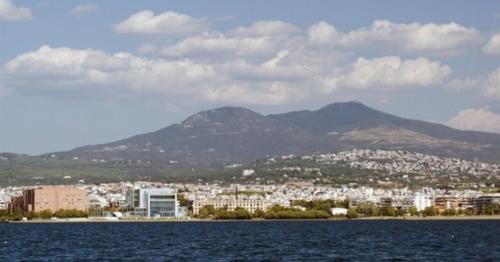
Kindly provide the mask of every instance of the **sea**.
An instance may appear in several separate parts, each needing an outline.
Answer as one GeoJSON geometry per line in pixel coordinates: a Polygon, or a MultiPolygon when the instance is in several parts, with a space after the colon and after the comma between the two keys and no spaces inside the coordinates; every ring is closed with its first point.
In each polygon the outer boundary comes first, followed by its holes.
{"type": "Polygon", "coordinates": [[[8,223],[0,224],[0,261],[500,261],[500,221],[477,220],[463,221],[448,221],[356,220],[337,221],[324,220],[320,221],[226,221],[202,222],[82,223],[8,223]]]}

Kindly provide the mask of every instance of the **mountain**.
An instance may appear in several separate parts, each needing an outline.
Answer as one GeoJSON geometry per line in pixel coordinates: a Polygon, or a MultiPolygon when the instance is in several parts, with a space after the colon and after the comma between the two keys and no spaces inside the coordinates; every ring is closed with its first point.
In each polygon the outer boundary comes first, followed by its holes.
{"type": "Polygon", "coordinates": [[[500,134],[456,130],[444,125],[402,118],[373,109],[357,102],[334,103],[318,110],[305,110],[266,116],[244,108],[234,107],[226,107],[200,112],[179,123],[154,132],[143,134],[107,144],[86,146],[65,152],[52,153],[61,158],[97,159],[104,160],[134,160],[169,163],[178,163],[187,166],[203,166],[218,167],[229,164],[249,162],[269,155],[304,154],[315,152],[328,152],[360,148],[397,150],[404,150],[441,156],[496,161],[500,161],[500,134]]]}

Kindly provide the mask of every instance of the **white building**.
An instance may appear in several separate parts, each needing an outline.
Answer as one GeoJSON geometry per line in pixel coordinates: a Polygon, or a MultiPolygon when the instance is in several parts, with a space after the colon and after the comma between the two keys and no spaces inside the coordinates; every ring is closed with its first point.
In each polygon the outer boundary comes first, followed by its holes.
{"type": "Polygon", "coordinates": [[[210,205],[214,207],[215,209],[226,208],[231,211],[234,211],[237,207],[243,208],[247,210],[252,213],[253,213],[257,210],[267,211],[271,206],[271,203],[261,199],[199,199],[201,200],[196,199],[193,204],[193,214],[195,215],[199,214],[199,211],[202,207],[210,205]]]}
{"type": "Polygon", "coordinates": [[[415,195],[414,200],[414,206],[416,207],[417,211],[421,211],[428,207],[432,206],[432,201],[430,197],[426,195],[422,195],[422,194],[417,192],[415,195]]]}
{"type": "Polygon", "coordinates": [[[348,209],[344,208],[331,208],[331,213],[333,216],[342,215],[347,215],[347,213],[348,209]]]}
{"type": "Polygon", "coordinates": [[[254,174],[255,174],[255,170],[251,169],[246,169],[242,171],[242,176],[250,176],[254,174]]]}
{"type": "Polygon", "coordinates": [[[179,204],[177,200],[177,196],[176,191],[170,188],[149,188],[145,189],[139,189],[131,190],[130,194],[129,199],[131,205],[134,209],[134,215],[138,216],[151,217],[178,217],[179,204]]]}

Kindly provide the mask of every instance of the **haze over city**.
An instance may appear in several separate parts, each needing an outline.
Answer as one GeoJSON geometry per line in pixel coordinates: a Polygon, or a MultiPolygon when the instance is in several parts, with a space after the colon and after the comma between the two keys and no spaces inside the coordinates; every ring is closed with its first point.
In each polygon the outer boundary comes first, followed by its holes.
{"type": "Polygon", "coordinates": [[[484,1],[480,4],[470,1],[423,1],[413,2],[391,1],[375,2],[361,1],[337,2],[255,1],[251,3],[231,1],[204,2],[168,1],[145,1],[124,3],[120,1],[26,1],[0,0],[0,120],[2,124],[0,151],[34,154],[71,149],[78,146],[108,142],[165,127],[199,111],[229,105],[246,107],[264,114],[319,108],[329,103],[355,100],[380,110],[405,117],[446,124],[459,129],[500,132],[500,70],[498,60],[500,53],[500,9],[497,1],[484,1]]]}

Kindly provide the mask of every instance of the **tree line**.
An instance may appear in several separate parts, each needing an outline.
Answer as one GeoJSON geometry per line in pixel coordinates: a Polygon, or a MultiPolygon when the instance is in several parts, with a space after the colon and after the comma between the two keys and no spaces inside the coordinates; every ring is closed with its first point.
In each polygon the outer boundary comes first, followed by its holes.
{"type": "Polygon", "coordinates": [[[54,217],[63,219],[66,218],[79,218],[88,217],[88,213],[85,211],[74,209],[60,209],[56,211],[46,210],[42,210],[38,212],[29,211],[27,212],[20,210],[22,209],[17,209],[13,212],[9,212],[5,209],[0,209],[0,220],[7,221],[21,221],[24,217],[29,220],[36,219],[50,219],[54,217]]]}
{"type": "Polygon", "coordinates": [[[418,211],[416,207],[411,207],[406,209],[389,206],[381,206],[371,203],[366,203],[360,204],[355,207],[349,207],[349,200],[340,201],[328,200],[317,200],[311,201],[297,200],[291,202],[291,207],[285,207],[278,205],[274,205],[266,211],[258,209],[253,213],[241,207],[231,210],[226,206],[222,208],[216,209],[211,205],[203,206],[195,217],[200,218],[209,218],[222,220],[225,219],[251,219],[255,218],[268,219],[325,219],[333,217],[331,209],[335,207],[347,208],[347,218],[370,217],[391,217],[414,216],[430,217],[431,216],[454,216],[493,215],[500,215],[500,204],[490,204],[485,206],[480,210],[475,210],[471,208],[461,209],[448,209],[440,210],[433,206],[425,208],[424,210],[418,211]]]}

